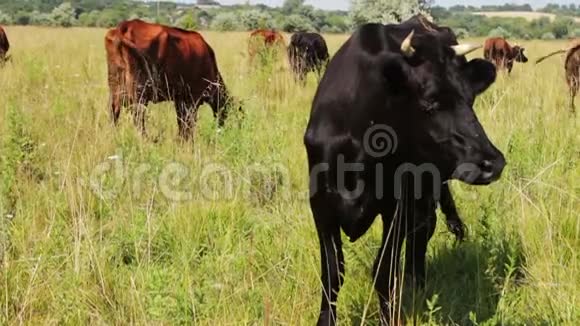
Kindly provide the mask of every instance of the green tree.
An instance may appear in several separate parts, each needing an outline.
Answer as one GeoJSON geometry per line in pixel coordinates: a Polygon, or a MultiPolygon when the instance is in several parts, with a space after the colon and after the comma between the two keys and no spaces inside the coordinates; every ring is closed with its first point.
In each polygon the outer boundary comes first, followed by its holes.
{"type": "Polygon", "coordinates": [[[200,10],[197,15],[198,21],[200,28],[209,28],[213,19],[214,19],[215,15],[214,13],[210,13],[204,10],[200,10]]]}
{"type": "Polygon", "coordinates": [[[100,13],[99,11],[95,10],[92,11],[83,13],[79,16],[78,21],[79,25],[83,26],[92,27],[96,27],[99,19],[100,13]]]}
{"type": "Polygon", "coordinates": [[[284,19],[281,26],[284,31],[292,33],[297,32],[311,31],[315,29],[314,28],[309,20],[302,16],[293,14],[289,16],[284,19]]]}
{"type": "Polygon", "coordinates": [[[44,26],[51,25],[52,22],[51,15],[47,13],[42,13],[38,11],[34,10],[30,15],[30,19],[31,18],[30,24],[40,26],[44,26]]]}
{"type": "Polygon", "coordinates": [[[355,26],[359,26],[366,23],[384,23],[382,24],[396,23],[400,22],[416,14],[420,13],[429,16],[427,9],[428,9],[430,2],[423,0],[353,0],[350,14],[352,21],[355,26]]]}
{"type": "Polygon", "coordinates": [[[542,40],[552,40],[556,39],[555,35],[551,32],[546,32],[548,33],[544,33],[541,37],[542,40]]]}
{"type": "Polygon", "coordinates": [[[0,11],[0,24],[7,25],[12,24],[13,22],[12,18],[9,14],[3,13],[5,12],[0,11]]]}
{"type": "Polygon", "coordinates": [[[349,25],[350,25],[347,17],[334,14],[328,16],[326,20],[327,26],[327,30],[324,31],[327,32],[331,32],[340,33],[347,32],[349,29],[349,25]]]}
{"type": "Polygon", "coordinates": [[[105,9],[99,13],[99,16],[96,22],[96,26],[101,27],[114,27],[120,22],[127,18],[127,17],[124,16],[122,12],[112,9],[105,9]]]}
{"type": "Polygon", "coordinates": [[[239,29],[239,17],[235,13],[229,12],[220,13],[216,15],[211,24],[211,28],[215,30],[222,31],[231,31],[239,29]]]}
{"type": "Polygon", "coordinates": [[[29,25],[31,22],[31,17],[30,13],[23,11],[19,11],[14,17],[14,23],[18,25],[29,25]]]}
{"type": "Polygon", "coordinates": [[[305,0],[285,0],[282,6],[281,10],[284,14],[288,15],[297,13],[300,8],[304,6],[304,4],[305,0]]]}
{"type": "Polygon", "coordinates": [[[53,9],[50,16],[53,24],[57,26],[65,27],[69,27],[73,26],[76,21],[75,15],[75,11],[70,2],[65,2],[53,9]]]}
{"type": "Polygon", "coordinates": [[[557,17],[554,21],[552,25],[551,31],[554,35],[556,38],[560,39],[568,36],[570,28],[571,30],[575,22],[572,19],[564,17],[557,17]]]}
{"type": "Polygon", "coordinates": [[[177,20],[176,25],[184,29],[189,30],[196,30],[198,27],[198,20],[197,15],[195,11],[191,11],[193,12],[188,12],[180,18],[177,20]]]}
{"type": "Polygon", "coordinates": [[[497,27],[489,32],[488,36],[491,37],[498,37],[507,38],[511,37],[511,33],[507,30],[504,28],[500,26],[497,27]]]}
{"type": "Polygon", "coordinates": [[[469,32],[464,28],[458,28],[454,30],[454,31],[458,39],[464,39],[469,37],[469,32]]]}
{"type": "Polygon", "coordinates": [[[254,30],[260,28],[269,28],[273,27],[273,20],[272,16],[268,13],[264,11],[256,10],[246,10],[239,13],[241,27],[247,30],[254,30]]]}

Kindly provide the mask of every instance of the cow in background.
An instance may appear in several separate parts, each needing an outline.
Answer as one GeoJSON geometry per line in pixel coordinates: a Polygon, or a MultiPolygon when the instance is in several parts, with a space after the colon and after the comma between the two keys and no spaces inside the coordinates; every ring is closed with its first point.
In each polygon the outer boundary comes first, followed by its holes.
{"type": "Polygon", "coordinates": [[[4,29],[0,26],[0,64],[4,63],[10,59],[10,55],[6,55],[10,48],[10,44],[8,40],[7,35],[4,29]]]}
{"type": "Polygon", "coordinates": [[[538,59],[535,64],[537,64],[552,56],[557,54],[566,53],[564,64],[565,71],[567,83],[569,88],[570,96],[570,107],[573,112],[575,112],[575,98],[580,89],[580,39],[575,39],[569,47],[565,49],[561,49],[544,56],[538,59]]]}
{"type": "Polygon", "coordinates": [[[297,80],[305,82],[307,74],[310,72],[315,72],[320,78],[322,71],[328,62],[329,56],[327,45],[324,39],[320,34],[314,33],[299,32],[294,34],[291,39],[288,49],[288,56],[291,68],[293,71],[297,80]]]}
{"type": "Polygon", "coordinates": [[[275,58],[285,49],[285,40],[282,34],[278,31],[271,29],[259,29],[251,32],[248,44],[248,50],[250,62],[254,62],[256,55],[259,55],[263,62],[269,58],[275,58]]]}
{"type": "Polygon", "coordinates": [[[132,106],[134,121],[141,132],[145,135],[145,116],[143,106],[150,102],[155,103],[171,100],[175,105],[179,135],[184,139],[189,139],[193,134],[199,106],[206,103],[210,105],[219,125],[223,125],[233,101],[226,87],[219,71],[214,51],[199,33],[157,24],[152,24],[139,20],[121,22],[117,27],[108,31],[105,38],[108,68],[108,79],[110,91],[110,110],[113,121],[117,123],[122,106],[132,106]]]}
{"type": "Polygon", "coordinates": [[[485,41],[484,50],[484,58],[496,65],[497,69],[506,69],[509,75],[512,70],[514,61],[517,62],[526,63],[529,59],[524,55],[525,48],[521,47],[517,45],[512,47],[506,40],[500,37],[493,38],[490,38],[485,41]]]}

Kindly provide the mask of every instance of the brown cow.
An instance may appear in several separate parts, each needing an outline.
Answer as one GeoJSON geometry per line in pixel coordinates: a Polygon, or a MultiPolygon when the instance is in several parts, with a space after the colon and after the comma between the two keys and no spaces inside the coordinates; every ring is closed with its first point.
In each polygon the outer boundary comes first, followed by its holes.
{"type": "Polygon", "coordinates": [[[122,105],[126,105],[133,108],[134,122],[143,134],[145,133],[145,121],[144,106],[151,102],[174,101],[180,137],[187,139],[193,134],[198,108],[203,103],[209,103],[220,126],[224,124],[228,108],[232,101],[218,69],[214,52],[202,36],[198,33],[156,24],[152,24],[139,20],[123,21],[115,28],[108,31],[105,38],[108,66],[108,79],[110,90],[110,110],[113,121],[117,123],[122,105]]]}
{"type": "Polygon", "coordinates": [[[518,46],[510,46],[506,40],[500,37],[496,37],[487,39],[484,46],[484,55],[485,59],[495,64],[498,69],[508,69],[508,75],[512,71],[514,61],[519,62],[526,63],[528,60],[524,53],[525,48],[518,46]]]}
{"type": "Polygon", "coordinates": [[[276,30],[270,29],[258,29],[251,33],[248,45],[249,57],[252,62],[256,54],[263,54],[266,50],[270,50],[275,52],[274,55],[278,54],[276,51],[280,51],[285,48],[285,40],[282,34],[276,30]]]}
{"type": "Polygon", "coordinates": [[[569,88],[570,96],[570,107],[573,112],[575,112],[575,98],[577,94],[580,89],[580,39],[576,39],[569,48],[556,51],[549,54],[538,59],[535,64],[537,64],[550,57],[554,55],[562,53],[566,53],[566,57],[564,65],[565,69],[567,83],[569,88]]]}
{"type": "Polygon", "coordinates": [[[0,26],[0,64],[1,64],[10,59],[10,56],[7,55],[8,49],[9,51],[10,45],[7,36],[4,29],[0,26]]]}

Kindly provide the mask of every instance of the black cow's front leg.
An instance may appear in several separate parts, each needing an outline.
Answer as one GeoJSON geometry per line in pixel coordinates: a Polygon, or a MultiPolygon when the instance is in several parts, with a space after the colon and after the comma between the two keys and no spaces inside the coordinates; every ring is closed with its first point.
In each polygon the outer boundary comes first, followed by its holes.
{"type": "Polygon", "coordinates": [[[401,207],[397,207],[396,209],[388,210],[383,215],[383,231],[382,244],[374,264],[373,273],[375,280],[375,289],[379,295],[380,309],[380,317],[381,325],[395,325],[399,324],[398,295],[401,286],[400,277],[400,253],[403,240],[405,236],[405,231],[402,222],[401,207]]]}
{"type": "Polygon", "coordinates": [[[406,224],[407,228],[406,254],[405,265],[405,273],[410,276],[414,284],[421,288],[424,286],[425,281],[426,255],[428,243],[434,233],[436,225],[436,210],[435,201],[431,198],[427,197],[415,201],[413,212],[407,218],[406,224]]]}
{"type": "Polygon", "coordinates": [[[446,223],[449,231],[454,234],[458,241],[463,241],[465,237],[466,230],[464,225],[460,218],[451,192],[448,184],[444,183],[441,187],[440,207],[446,218],[446,223]]]}
{"type": "Polygon", "coordinates": [[[314,211],[314,216],[319,239],[321,258],[321,275],[322,291],[321,308],[317,326],[332,326],[337,324],[336,304],[340,288],[343,282],[344,272],[344,259],[340,234],[340,229],[337,223],[329,223],[328,217],[314,211]]]}

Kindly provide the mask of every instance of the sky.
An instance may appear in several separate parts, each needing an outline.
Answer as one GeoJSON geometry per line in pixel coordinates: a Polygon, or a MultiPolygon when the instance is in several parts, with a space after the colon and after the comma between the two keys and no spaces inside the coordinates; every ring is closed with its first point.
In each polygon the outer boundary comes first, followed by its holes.
{"type": "MultiPolygon", "coordinates": [[[[535,8],[544,6],[548,3],[570,4],[574,3],[578,3],[578,0],[435,0],[435,5],[449,6],[458,4],[479,6],[484,5],[500,5],[506,3],[511,3],[522,4],[529,3],[535,8]]],[[[319,8],[326,9],[339,9],[344,10],[348,9],[351,0],[306,0],[307,3],[319,8]]],[[[280,6],[283,2],[283,0],[250,0],[251,4],[262,3],[271,6],[280,6]]],[[[245,3],[245,0],[216,0],[225,5],[245,3]]]]}

